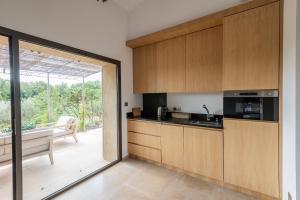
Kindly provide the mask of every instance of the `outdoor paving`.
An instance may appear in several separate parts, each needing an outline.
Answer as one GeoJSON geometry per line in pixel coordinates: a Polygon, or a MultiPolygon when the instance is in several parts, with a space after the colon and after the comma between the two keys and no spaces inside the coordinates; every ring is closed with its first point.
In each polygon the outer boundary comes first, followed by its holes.
{"type": "MultiPolygon", "coordinates": [[[[24,200],[31,200],[40,199],[75,181],[96,170],[109,163],[103,159],[103,148],[102,150],[103,142],[102,129],[100,128],[81,133],[78,134],[79,143],[75,143],[74,139],[70,137],[59,139],[54,142],[54,165],[51,165],[47,155],[32,159],[23,162],[23,186],[24,200]]],[[[12,199],[12,191],[11,187],[12,183],[12,178],[11,165],[0,168],[0,200],[8,200],[12,199]]]]}

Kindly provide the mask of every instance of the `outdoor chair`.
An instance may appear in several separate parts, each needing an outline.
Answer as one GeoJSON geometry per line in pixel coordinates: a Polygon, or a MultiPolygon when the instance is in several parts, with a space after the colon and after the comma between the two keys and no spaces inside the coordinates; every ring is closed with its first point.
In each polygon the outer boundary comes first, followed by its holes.
{"type": "Polygon", "coordinates": [[[74,117],[66,116],[61,116],[55,125],[55,126],[52,127],[53,133],[53,138],[56,139],[61,138],[65,138],[71,136],[73,137],[76,143],[78,143],[78,140],[76,135],[77,133],[77,125],[76,120],[74,117]]]}
{"type": "MultiPolygon", "coordinates": [[[[46,155],[48,155],[50,160],[51,164],[54,164],[53,157],[53,137],[52,135],[53,131],[48,129],[34,129],[36,130],[27,131],[22,134],[22,142],[23,160],[41,156],[46,155]]],[[[6,135],[8,136],[1,136],[0,139],[0,166],[11,164],[12,160],[12,140],[11,135],[6,135]]]]}

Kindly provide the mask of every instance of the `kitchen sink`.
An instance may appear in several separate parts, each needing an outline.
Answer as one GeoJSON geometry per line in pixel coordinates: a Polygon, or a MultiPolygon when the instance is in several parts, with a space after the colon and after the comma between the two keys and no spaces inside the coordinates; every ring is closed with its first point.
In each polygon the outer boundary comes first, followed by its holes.
{"type": "Polygon", "coordinates": [[[219,122],[213,121],[206,121],[196,120],[192,120],[191,119],[190,124],[200,125],[211,126],[218,126],[219,124],[219,122]]]}

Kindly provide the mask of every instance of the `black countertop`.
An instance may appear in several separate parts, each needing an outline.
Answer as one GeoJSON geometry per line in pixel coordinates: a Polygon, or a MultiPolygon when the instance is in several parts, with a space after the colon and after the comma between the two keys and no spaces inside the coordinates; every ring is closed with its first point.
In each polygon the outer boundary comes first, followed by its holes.
{"type": "Polygon", "coordinates": [[[135,119],[132,115],[132,113],[127,113],[127,119],[140,120],[147,121],[151,121],[160,123],[165,124],[170,124],[185,125],[190,126],[201,127],[210,128],[223,129],[223,124],[222,122],[223,116],[219,115],[216,115],[208,121],[207,122],[206,115],[200,114],[192,114],[192,115],[191,119],[181,119],[173,118],[169,117],[165,119],[159,119],[158,117],[154,116],[147,116],[135,117],[135,119]]]}

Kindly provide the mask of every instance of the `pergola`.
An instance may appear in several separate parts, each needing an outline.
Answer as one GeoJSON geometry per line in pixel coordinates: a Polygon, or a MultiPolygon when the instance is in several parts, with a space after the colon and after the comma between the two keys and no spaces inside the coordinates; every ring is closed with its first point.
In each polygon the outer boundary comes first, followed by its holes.
{"type": "MultiPolygon", "coordinates": [[[[48,120],[50,123],[51,109],[50,77],[73,80],[81,80],[83,84],[82,93],[82,103],[84,106],[85,92],[84,85],[85,81],[85,78],[97,73],[101,72],[101,66],[96,64],[84,62],[84,61],[66,58],[55,55],[48,54],[43,52],[28,49],[24,49],[20,48],[20,75],[26,76],[43,77],[47,77],[47,94],[48,116],[48,120]]],[[[10,69],[9,60],[9,51],[7,45],[0,44],[0,68],[1,72],[5,74],[9,74],[10,69]]],[[[83,105],[83,117],[85,112],[83,105]]]]}

